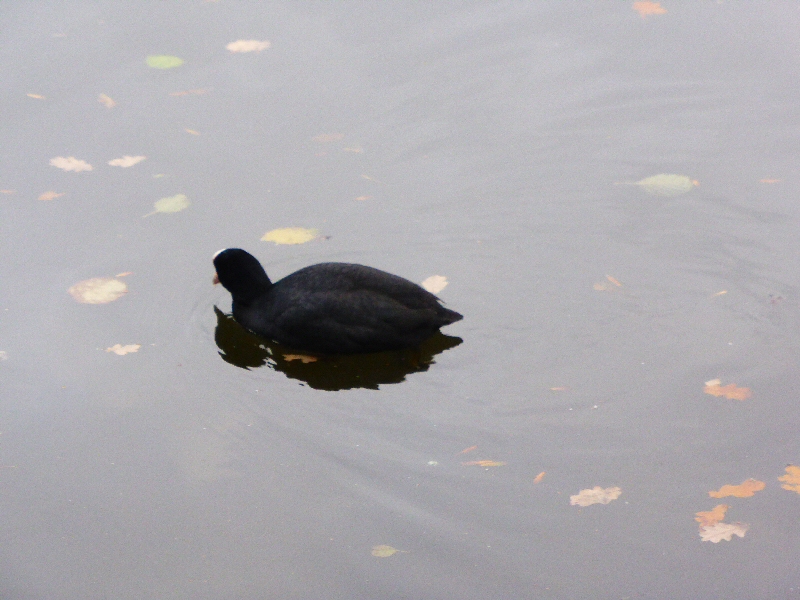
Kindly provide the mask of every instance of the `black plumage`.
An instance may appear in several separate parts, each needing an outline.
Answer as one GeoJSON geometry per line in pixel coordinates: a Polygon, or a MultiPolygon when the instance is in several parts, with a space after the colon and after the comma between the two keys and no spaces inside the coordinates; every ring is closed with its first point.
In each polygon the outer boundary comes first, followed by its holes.
{"type": "Polygon", "coordinates": [[[258,260],[244,250],[231,248],[218,252],[213,259],[219,281],[233,296],[232,313],[237,322],[252,332],[290,347],[311,352],[338,354],[354,354],[415,347],[438,331],[441,327],[463,319],[462,315],[442,306],[438,298],[418,285],[401,277],[371,267],[346,263],[322,263],[303,268],[273,284],[258,260]]]}

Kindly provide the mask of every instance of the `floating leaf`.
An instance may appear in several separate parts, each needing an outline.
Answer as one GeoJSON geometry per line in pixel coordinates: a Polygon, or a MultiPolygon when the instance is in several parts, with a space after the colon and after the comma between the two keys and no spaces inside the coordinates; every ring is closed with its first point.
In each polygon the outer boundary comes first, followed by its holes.
{"type": "Polygon", "coordinates": [[[362,196],[360,196],[355,198],[355,200],[360,201],[364,201],[368,200],[372,198],[372,196],[366,195],[362,196]]]}
{"type": "Polygon", "coordinates": [[[132,344],[123,346],[119,344],[115,344],[113,347],[106,348],[106,352],[113,352],[118,355],[124,355],[128,353],[132,353],[136,352],[140,349],[141,345],[137,344],[132,344]]]}
{"type": "Polygon", "coordinates": [[[174,196],[162,198],[154,203],[155,211],[154,211],[143,216],[148,217],[158,213],[175,213],[183,210],[190,206],[190,202],[185,194],[178,194],[174,196]]]}
{"type": "Polygon", "coordinates": [[[504,466],[507,464],[506,462],[489,460],[480,460],[476,461],[462,462],[461,464],[465,466],[472,466],[491,467],[504,466]]]}
{"type": "Polygon", "coordinates": [[[570,505],[576,505],[584,507],[598,503],[607,504],[616,499],[620,496],[622,492],[621,488],[617,487],[602,488],[596,485],[593,489],[582,489],[577,495],[570,496],[570,505]]]}
{"type": "Polygon", "coordinates": [[[547,472],[543,471],[542,471],[534,478],[533,483],[536,484],[540,483],[543,479],[547,472]]]}
{"type": "Polygon", "coordinates": [[[704,393],[718,397],[723,395],[726,399],[745,400],[751,397],[752,393],[750,389],[738,387],[734,384],[729,384],[725,386],[721,386],[721,381],[716,379],[705,382],[704,388],[704,393]]]}
{"type": "Polygon", "coordinates": [[[422,281],[420,285],[425,289],[431,293],[435,294],[439,292],[445,288],[448,284],[447,277],[438,275],[434,275],[429,277],[422,281]]]}
{"type": "Polygon", "coordinates": [[[391,546],[387,545],[377,545],[372,548],[371,552],[372,556],[383,558],[392,556],[396,553],[401,551],[391,546]]]}
{"type": "Polygon", "coordinates": [[[615,278],[607,274],[606,279],[607,281],[595,283],[593,288],[598,291],[614,291],[618,287],[622,287],[622,284],[615,278]]]}
{"type": "Polygon", "coordinates": [[[68,291],[76,301],[89,304],[99,304],[108,303],[118,299],[128,291],[127,285],[123,282],[117,279],[111,278],[93,278],[81,281],[70,287],[68,291]]]}
{"type": "Polygon", "coordinates": [[[781,179],[771,179],[765,178],[758,181],[761,183],[771,184],[778,183],[784,181],[781,179]]]}
{"type": "Polygon", "coordinates": [[[653,195],[668,197],[677,196],[691,191],[698,183],[692,180],[687,176],[671,174],[659,174],[637,181],[635,184],[640,186],[646,192],[653,195]]]}
{"type": "Polygon", "coordinates": [[[270,48],[271,44],[268,40],[261,41],[255,40],[237,40],[226,45],[226,47],[230,52],[237,53],[260,51],[270,48]]]}
{"type": "Polygon", "coordinates": [[[49,201],[64,195],[64,193],[59,193],[52,191],[47,191],[39,196],[38,199],[40,200],[49,201]]]}
{"type": "Polygon", "coordinates": [[[283,354],[283,358],[288,362],[296,360],[300,360],[304,364],[312,363],[318,361],[318,358],[313,356],[301,354],[283,354]]]}
{"type": "Polygon", "coordinates": [[[344,134],[340,133],[333,133],[329,134],[321,134],[316,136],[311,139],[314,141],[320,143],[327,143],[331,142],[338,141],[344,138],[344,134]]]}
{"type": "Polygon", "coordinates": [[[310,229],[298,227],[290,227],[271,230],[263,235],[261,241],[270,241],[279,244],[301,244],[318,238],[320,232],[316,229],[310,229]]]}
{"type": "Polygon", "coordinates": [[[800,494],[800,467],[793,465],[786,466],[786,475],[779,477],[778,480],[784,482],[781,487],[786,490],[793,491],[800,494]]]}
{"type": "Polygon", "coordinates": [[[27,93],[26,95],[31,98],[36,99],[45,100],[46,98],[45,96],[33,93],[27,93]]]}
{"type": "Polygon", "coordinates": [[[719,504],[710,511],[703,511],[697,512],[695,520],[699,523],[701,528],[715,525],[723,519],[728,508],[730,508],[729,505],[723,504],[719,504]]]}
{"type": "Polygon", "coordinates": [[[111,98],[105,94],[99,94],[98,101],[105,106],[110,109],[116,106],[116,102],[111,98]]]}
{"type": "Polygon", "coordinates": [[[468,447],[459,452],[458,454],[466,454],[473,451],[477,449],[478,447],[477,445],[473,445],[473,446],[468,447]]]}
{"type": "Polygon", "coordinates": [[[0,193],[5,194],[12,194],[16,193],[16,190],[6,189],[0,189],[0,193]]]}
{"type": "Polygon", "coordinates": [[[738,522],[734,523],[724,523],[720,522],[713,525],[700,528],[700,536],[703,541],[709,541],[713,543],[717,543],[723,540],[727,541],[731,541],[733,534],[743,538],[749,527],[747,524],[738,522]]]}
{"type": "Polygon", "coordinates": [[[639,13],[642,18],[652,15],[657,15],[666,14],[667,10],[662,7],[659,2],[645,1],[634,1],[632,8],[639,13]]]}
{"type": "Polygon", "coordinates": [[[184,60],[176,56],[168,55],[149,55],[146,59],[146,63],[150,68],[165,69],[175,68],[184,64],[184,60]]]}
{"type": "Polygon", "coordinates": [[[186,132],[193,135],[197,136],[201,135],[199,134],[201,133],[195,130],[186,128],[185,131],[186,132]]]}
{"type": "Polygon", "coordinates": [[[8,353],[5,351],[0,350],[0,361],[3,361],[8,359],[8,353]]]}
{"type": "Polygon", "coordinates": [[[766,484],[763,482],[752,478],[745,480],[742,484],[736,485],[724,485],[717,491],[710,491],[708,496],[715,498],[721,498],[729,496],[732,496],[741,498],[753,496],[755,493],[764,489],[766,484]]]}
{"type": "Polygon", "coordinates": [[[355,146],[357,147],[348,147],[342,148],[342,151],[356,153],[362,153],[365,151],[359,146],[355,146]]]}
{"type": "Polygon", "coordinates": [[[207,93],[209,91],[206,89],[192,89],[188,90],[168,93],[171,96],[176,96],[197,95],[202,95],[207,93]]]}
{"type": "Polygon", "coordinates": [[[82,160],[76,158],[72,156],[68,157],[62,157],[61,156],[50,159],[49,164],[65,171],[72,171],[77,172],[86,171],[90,171],[94,168],[90,164],[82,160]]]}
{"type": "Polygon", "coordinates": [[[117,166],[121,167],[126,168],[133,166],[146,159],[146,156],[132,156],[126,155],[122,157],[108,161],[108,164],[112,166],[117,166]]]}

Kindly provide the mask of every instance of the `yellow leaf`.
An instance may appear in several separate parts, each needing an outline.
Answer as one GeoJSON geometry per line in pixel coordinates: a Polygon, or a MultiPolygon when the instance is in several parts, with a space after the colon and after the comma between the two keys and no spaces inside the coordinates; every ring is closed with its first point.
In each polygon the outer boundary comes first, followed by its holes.
{"type": "Polygon", "coordinates": [[[121,167],[126,168],[133,166],[146,159],[146,156],[132,156],[126,155],[122,157],[108,161],[108,164],[112,166],[117,166],[121,167]]]}
{"type": "Polygon", "coordinates": [[[176,56],[168,55],[150,55],[146,57],[146,64],[152,68],[165,69],[175,68],[184,64],[184,60],[176,56]]]}
{"type": "Polygon", "coordinates": [[[247,40],[237,40],[226,45],[226,49],[233,53],[239,53],[259,51],[270,48],[271,44],[269,41],[247,40]]]}
{"type": "Polygon", "coordinates": [[[27,93],[26,95],[31,98],[35,99],[39,99],[43,100],[47,98],[46,97],[42,95],[31,93],[27,93]]]}
{"type": "Polygon", "coordinates": [[[137,344],[132,344],[123,346],[119,344],[115,344],[113,347],[106,348],[106,352],[113,352],[118,355],[124,355],[128,353],[132,353],[136,352],[140,349],[141,345],[137,344]]]}
{"type": "Polygon", "coordinates": [[[723,504],[719,504],[710,511],[703,511],[697,512],[695,520],[699,523],[701,528],[711,526],[721,521],[724,517],[729,505],[723,504]]]}
{"type": "Polygon", "coordinates": [[[784,482],[781,487],[787,490],[796,492],[800,495],[800,467],[793,465],[786,466],[786,475],[779,477],[778,480],[784,482]]]}
{"type": "Polygon", "coordinates": [[[596,485],[593,489],[582,489],[577,495],[570,495],[570,505],[577,505],[583,507],[598,503],[607,504],[616,499],[620,496],[622,492],[621,488],[617,487],[602,488],[596,485]]]}
{"type": "Polygon", "coordinates": [[[730,496],[742,498],[747,497],[751,497],[757,492],[765,489],[765,482],[751,478],[746,480],[741,484],[737,485],[731,485],[727,484],[722,486],[718,491],[710,491],[708,496],[715,498],[721,498],[730,496]]]}
{"type": "Polygon", "coordinates": [[[99,304],[108,303],[118,299],[128,291],[127,285],[123,282],[117,279],[111,278],[93,278],[81,281],[70,287],[68,291],[77,302],[91,304],[99,304]]]}
{"type": "Polygon", "coordinates": [[[439,292],[447,286],[448,282],[446,277],[438,275],[434,275],[429,277],[422,281],[420,285],[426,290],[433,294],[435,294],[439,292]]]}
{"type": "Polygon", "coordinates": [[[506,462],[497,461],[489,460],[479,460],[477,461],[462,462],[461,464],[465,466],[471,466],[492,467],[503,466],[507,464],[506,462]]]}
{"type": "Polygon", "coordinates": [[[86,171],[90,171],[94,168],[90,164],[82,160],[76,158],[72,156],[68,157],[62,157],[61,156],[50,159],[49,164],[65,171],[72,171],[77,172],[86,171]]]}
{"type": "Polygon", "coordinates": [[[288,227],[286,228],[274,229],[264,234],[261,239],[263,241],[270,241],[279,244],[302,244],[317,238],[320,232],[316,229],[310,229],[298,227],[288,227]]]}
{"type": "Polygon", "coordinates": [[[98,101],[105,106],[110,109],[116,106],[116,102],[111,98],[105,94],[99,94],[98,101]]]}
{"type": "Polygon", "coordinates": [[[389,557],[400,551],[392,546],[386,545],[377,545],[372,548],[371,552],[372,556],[378,557],[382,558],[389,557]]]}
{"type": "Polygon", "coordinates": [[[154,203],[155,211],[147,214],[142,218],[148,217],[158,213],[175,213],[183,210],[190,206],[190,202],[185,194],[178,194],[174,196],[162,198],[154,203]]]}
{"type": "Polygon", "coordinates": [[[667,197],[677,196],[689,192],[700,183],[684,175],[668,174],[658,174],[632,183],[628,182],[617,183],[620,185],[638,185],[648,194],[667,197]]]}
{"type": "Polygon", "coordinates": [[[64,193],[58,193],[53,191],[49,191],[42,194],[37,198],[40,200],[49,201],[64,195],[64,193]]]}
{"type": "Polygon", "coordinates": [[[704,388],[704,393],[718,397],[722,396],[726,398],[726,399],[745,400],[751,397],[753,392],[748,388],[742,388],[738,387],[734,384],[729,384],[725,386],[721,386],[721,381],[717,379],[716,379],[705,382],[704,388]]]}

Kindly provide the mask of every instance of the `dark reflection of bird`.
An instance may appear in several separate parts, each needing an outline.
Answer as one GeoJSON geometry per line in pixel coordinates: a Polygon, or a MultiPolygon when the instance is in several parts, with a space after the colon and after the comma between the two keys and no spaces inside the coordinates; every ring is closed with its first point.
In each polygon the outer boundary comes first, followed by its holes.
{"type": "Polygon", "coordinates": [[[248,330],[289,347],[312,352],[336,354],[355,354],[416,347],[437,332],[439,328],[462,319],[462,315],[442,306],[438,298],[411,281],[371,267],[345,263],[322,263],[303,268],[273,284],[257,259],[244,250],[230,248],[219,251],[213,259],[218,281],[232,294],[232,316],[248,330]]]}

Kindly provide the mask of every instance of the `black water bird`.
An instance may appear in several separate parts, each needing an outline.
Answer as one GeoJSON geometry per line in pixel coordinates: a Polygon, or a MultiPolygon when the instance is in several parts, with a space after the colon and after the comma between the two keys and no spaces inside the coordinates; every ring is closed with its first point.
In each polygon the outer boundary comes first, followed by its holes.
{"type": "Polygon", "coordinates": [[[258,260],[245,250],[230,248],[219,251],[213,258],[218,280],[232,295],[232,313],[235,320],[248,330],[292,348],[326,354],[356,354],[416,347],[444,326],[463,319],[462,315],[441,305],[438,298],[418,285],[401,277],[371,267],[346,263],[322,263],[302,268],[273,284],[258,260]]]}

